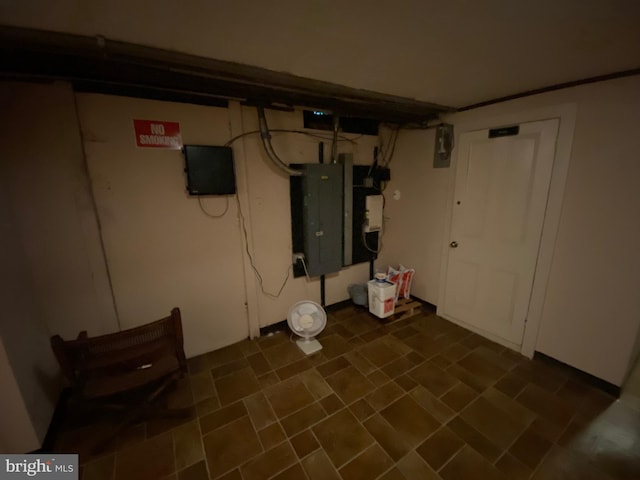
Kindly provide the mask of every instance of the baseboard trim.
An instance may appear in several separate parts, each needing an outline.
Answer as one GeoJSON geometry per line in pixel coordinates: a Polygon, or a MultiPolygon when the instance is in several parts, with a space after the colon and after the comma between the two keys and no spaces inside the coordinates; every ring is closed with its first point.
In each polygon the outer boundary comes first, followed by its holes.
{"type": "Polygon", "coordinates": [[[410,295],[411,299],[412,299],[421,303],[423,309],[423,313],[427,313],[428,314],[432,313],[435,314],[437,310],[437,306],[418,297],[414,295],[410,295]]]}
{"type": "MultiPolygon", "coordinates": [[[[264,327],[260,327],[259,331],[261,337],[279,332],[288,330],[287,319],[280,321],[264,327]]],[[[324,307],[326,312],[334,312],[341,309],[351,305],[354,303],[349,299],[348,299],[324,307]]]]}
{"type": "Polygon", "coordinates": [[[351,305],[354,305],[352,300],[351,299],[347,299],[327,306],[325,306],[325,311],[330,312],[334,312],[341,309],[351,305]]]}
{"type": "Polygon", "coordinates": [[[260,337],[270,335],[279,332],[288,330],[287,320],[283,320],[264,327],[260,327],[259,332],[260,330],[260,337]]]}
{"type": "Polygon", "coordinates": [[[534,359],[542,361],[551,365],[561,366],[568,369],[577,374],[578,377],[586,383],[619,399],[621,392],[621,387],[606,381],[572,366],[548,356],[538,351],[534,351],[534,359]]]}

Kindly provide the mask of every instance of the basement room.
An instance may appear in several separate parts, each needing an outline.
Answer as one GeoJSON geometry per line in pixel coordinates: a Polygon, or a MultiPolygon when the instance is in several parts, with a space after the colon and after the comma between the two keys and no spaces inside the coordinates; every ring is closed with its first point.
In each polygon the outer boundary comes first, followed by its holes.
{"type": "Polygon", "coordinates": [[[640,3],[627,0],[438,2],[428,0],[321,2],[316,0],[155,2],[0,0],[0,263],[2,270],[0,337],[0,477],[93,480],[525,480],[636,480],[640,475],[640,3]]]}

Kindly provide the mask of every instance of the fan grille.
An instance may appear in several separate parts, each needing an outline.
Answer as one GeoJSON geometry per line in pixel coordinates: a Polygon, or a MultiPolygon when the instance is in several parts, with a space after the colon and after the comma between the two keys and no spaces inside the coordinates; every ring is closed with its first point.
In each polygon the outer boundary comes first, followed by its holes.
{"type": "Polygon", "coordinates": [[[287,321],[289,326],[292,331],[301,337],[306,338],[310,338],[320,333],[326,325],[326,314],[323,308],[315,302],[306,300],[298,302],[291,307],[287,316],[287,321]]]}

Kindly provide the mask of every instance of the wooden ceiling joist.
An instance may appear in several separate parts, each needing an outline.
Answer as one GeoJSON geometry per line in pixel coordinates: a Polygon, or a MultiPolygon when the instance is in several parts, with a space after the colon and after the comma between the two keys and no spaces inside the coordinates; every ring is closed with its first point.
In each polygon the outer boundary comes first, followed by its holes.
{"type": "Polygon", "coordinates": [[[0,26],[0,72],[6,79],[65,80],[71,82],[77,90],[126,95],[202,104],[224,106],[229,98],[256,104],[277,104],[321,109],[343,116],[365,117],[393,123],[424,123],[454,109],[417,100],[358,89],[237,63],[212,59],[101,38],[12,27],[0,26]]]}

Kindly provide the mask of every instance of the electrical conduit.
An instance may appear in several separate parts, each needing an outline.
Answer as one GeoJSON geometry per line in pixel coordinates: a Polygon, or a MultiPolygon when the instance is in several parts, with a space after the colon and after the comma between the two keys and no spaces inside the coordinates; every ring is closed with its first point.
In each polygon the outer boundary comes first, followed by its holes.
{"type": "Polygon", "coordinates": [[[258,114],[261,137],[263,145],[268,156],[275,165],[289,176],[302,176],[303,172],[292,169],[279,158],[274,149],[271,143],[271,135],[269,131],[265,114],[263,107],[258,106],[257,109],[258,114]]]}

